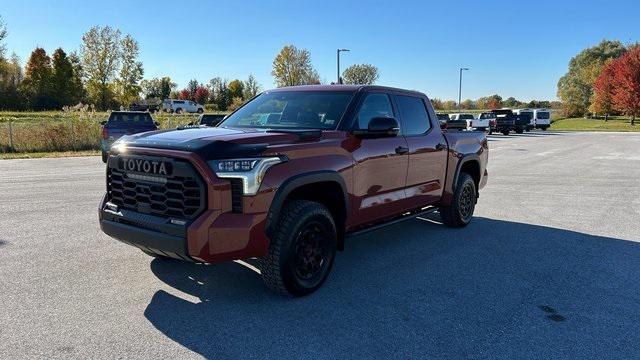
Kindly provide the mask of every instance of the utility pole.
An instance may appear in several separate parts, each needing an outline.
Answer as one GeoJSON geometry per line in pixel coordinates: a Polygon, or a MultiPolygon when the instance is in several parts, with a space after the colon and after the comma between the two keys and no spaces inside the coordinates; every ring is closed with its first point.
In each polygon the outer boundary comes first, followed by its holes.
{"type": "Polygon", "coordinates": [[[460,111],[461,107],[461,96],[462,78],[462,74],[463,70],[469,70],[469,68],[460,68],[459,83],[459,95],[458,108],[460,111]]]}
{"type": "Polygon", "coordinates": [[[340,70],[340,53],[343,52],[347,52],[351,50],[347,49],[337,49],[337,84],[342,84],[342,82],[340,70]]]}

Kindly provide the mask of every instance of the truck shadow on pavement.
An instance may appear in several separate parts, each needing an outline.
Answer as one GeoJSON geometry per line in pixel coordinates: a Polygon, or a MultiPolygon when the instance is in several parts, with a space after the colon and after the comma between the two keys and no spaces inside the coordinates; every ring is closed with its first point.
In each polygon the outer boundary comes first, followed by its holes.
{"type": "Polygon", "coordinates": [[[150,268],[158,278],[173,288],[190,296],[173,295],[163,290],[156,291],[145,311],[146,318],[168,338],[207,358],[509,358],[639,358],[640,351],[640,243],[547,227],[478,217],[465,229],[449,229],[438,223],[435,217],[416,219],[349,240],[345,251],[338,254],[332,273],[322,289],[306,298],[292,299],[271,294],[263,287],[259,275],[248,267],[236,263],[201,265],[169,260],[153,260],[150,268]]]}

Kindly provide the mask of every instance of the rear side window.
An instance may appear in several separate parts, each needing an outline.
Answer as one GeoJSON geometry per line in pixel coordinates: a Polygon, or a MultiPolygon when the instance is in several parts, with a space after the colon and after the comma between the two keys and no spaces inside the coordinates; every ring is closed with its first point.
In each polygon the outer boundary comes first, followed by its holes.
{"type": "Polygon", "coordinates": [[[426,133],[431,127],[425,105],[422,99],[420,98],[408,96],[397,96],[398,105],[404,127],[403,135],[418,135],[426,133]]]}
{"type": "Polygon", "coordinates": [[[109,127],[132,127],[151,126],[155,126],[152,117],[147,113],[112,113],[109,118],[108,123],[109,127]]]}
{"type": "Polygon", "coordinates": [[[358,113],[358,129],[367,129],[369,123],[372,118],[381,117],[394,117],[391,102],[387,94],[377,93],[374,93],[367,95],[358,113]]]}

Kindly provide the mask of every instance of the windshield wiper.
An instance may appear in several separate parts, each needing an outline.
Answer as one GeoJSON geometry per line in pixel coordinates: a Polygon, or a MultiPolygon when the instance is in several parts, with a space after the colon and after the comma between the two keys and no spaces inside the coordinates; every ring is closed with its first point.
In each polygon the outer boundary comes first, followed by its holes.
{"type": "Polygon", "coordinates": [[[319,139],[322,135],[322,130],[316,129],[283,129],[271,128],[266,130],[266,132],[271,133],[283,133],[297,135],[300,140],[308,140],[319,139]]]}

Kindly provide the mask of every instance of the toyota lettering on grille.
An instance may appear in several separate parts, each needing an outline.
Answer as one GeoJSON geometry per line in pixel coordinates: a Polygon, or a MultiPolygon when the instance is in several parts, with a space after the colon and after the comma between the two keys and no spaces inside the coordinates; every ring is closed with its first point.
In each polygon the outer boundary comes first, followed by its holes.
{"type": "Polygon", "coordinates": [[[171,164],[163,161],[151,160],[139,158],[121,158],[120,168],[126,171],[136,172],[141,173],[154,175],[167,176],[171,175],[171,164]]]}

